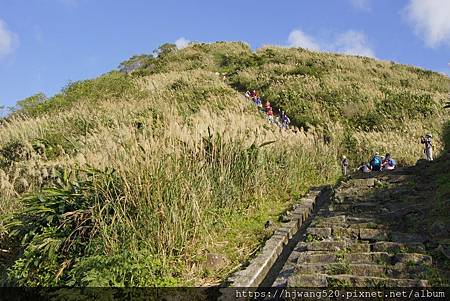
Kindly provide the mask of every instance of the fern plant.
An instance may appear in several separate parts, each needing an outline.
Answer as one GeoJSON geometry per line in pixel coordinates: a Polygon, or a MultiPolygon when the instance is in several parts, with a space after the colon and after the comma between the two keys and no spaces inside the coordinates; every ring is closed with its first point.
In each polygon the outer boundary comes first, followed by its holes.
{"type": "Polygon", "coordinates": [[[37,286],[49,286],[60,285],[64,283],[63,279],[64,271],[71,266],[76,258],[85,254],[91,239],[95,236],[96,228],[92,218],[93,213],[92,208],[99,197],[95,192],[94,178],[101,172],[94,170],[90,170],[74,175],[66,171],[61,172],[55,187],[44,189],[39,193],[26,196],[21,200],[25,204],[23,209],[9,217],[5,221],[5,227],[10,237],[20,243],[20,248],[24,251],[9,270],[9,281],[14,285],[37,286]]]}

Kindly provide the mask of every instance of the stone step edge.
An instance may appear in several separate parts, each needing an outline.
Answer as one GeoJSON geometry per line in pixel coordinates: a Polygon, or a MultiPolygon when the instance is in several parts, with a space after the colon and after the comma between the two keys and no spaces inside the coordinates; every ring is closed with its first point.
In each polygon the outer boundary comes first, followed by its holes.
{"type": "Polygon", "coordinates": [[[282,253],[283,249],[297,232],[315,208],[318,197],[323,190],[312,189],[305,196],[300,199],[299,204],[294,205],[295,209],[292,213],[292,218],[290,222],[285,223],[275,231],[271,238],[267,240],[259,255],[252,259],[249,265],[244,269],[234,273],[227,279],[228,287],[258,287],[265,278],[280,254],[282,253]]]}

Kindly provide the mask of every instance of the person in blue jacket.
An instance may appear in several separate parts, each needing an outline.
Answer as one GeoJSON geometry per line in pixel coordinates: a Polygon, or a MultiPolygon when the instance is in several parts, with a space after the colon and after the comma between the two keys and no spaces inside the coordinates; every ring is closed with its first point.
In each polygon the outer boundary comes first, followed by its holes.
{"type": "Polygon", "coordinates": [[[374,171],[381,171],[382,165],[382,159],[379,154],[380,153],[376,152],[370,161],[371,170],[374,171]]]}

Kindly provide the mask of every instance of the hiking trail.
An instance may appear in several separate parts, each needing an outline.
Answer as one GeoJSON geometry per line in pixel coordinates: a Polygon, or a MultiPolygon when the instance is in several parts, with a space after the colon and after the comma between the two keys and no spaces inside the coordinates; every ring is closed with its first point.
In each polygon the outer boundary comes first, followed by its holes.
{"type": "Polygon", "coordinates": [[[316,210],[309,215],[309,219],[300,219],[297,234],[285,245],[293,244],[282,262],[273,265],[258,285],[278,287],[428,287],[442,284],[442,278],[449,279],[450,267],[446,264],[440,264],[431,257],[441,251],[440,257],[445,259],[450,249],[448,234],[450,230],[437,227],[426,227],[426,219],[441,219],[448,212],[442,211],[442,217],[433,215],[433,199],[436,188],[430,173],[429,166],[436,163],[420,162],[416,166],[400,167],[393,171],[375,172],[368,174],[357,173],[346,179],[326,194],[324,200],[320,200],[316,197],[316,210]]]}

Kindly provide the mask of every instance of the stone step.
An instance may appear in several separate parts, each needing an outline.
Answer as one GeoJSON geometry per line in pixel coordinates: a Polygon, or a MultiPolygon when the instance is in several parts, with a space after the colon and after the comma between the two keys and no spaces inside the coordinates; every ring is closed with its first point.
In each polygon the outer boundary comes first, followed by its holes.
{"type": "Polygon", "coordinates": [[[432,266],[432,258],[431,256],[418,253],[399,253],[395,255],[394,255],[393,259],[394,263],[408,264],[432,266]]]}
{"type": "Polygon", "coordinates": [[[329,287],[327,286],[336,287],[428,287],[428,281],[419,279],[407,279],[389,278],[379,277],[363,276],[345,275],[347,274],[339,275],[313,274],[296,274],[288,279],[287,284],[288,287],[329,287]]]}
{"type": "Polygon", "coordinates": [[[309,251],[338,251],[346,249],[349,245],[344,241],[314,241],[312,242],[305,242],[299,243],[299,245],[298,246],[300,250],[309,251]]]}
{"type": "Polygon", "coordinates": [[[342,214],[338,215],[328,216],[325,214],[318,214],[311,224],[312,227],[330,227],[336,224],[346,224],[346,215],[342,214]]]}
{"type": "Polygon", "coordinates": [[[349,213],[360,213],[364,212],[369,213],[379,213],[386,212],[388,209],[378,203],[370,202],[359,202],[357,203],[347,203],[331,204],[328,209],[330,211],[343,211],[349,213]]]}
{"type": "Polygon", "coordinates": [[[377,252],[400,253],[425,253],[425,246],[421,243],[406,243],[390,242],[383,241],[379,242],[376,242],[372,244],[371,245],[371,250],[377,252]]]}
{"type": "Polygon", "coordinates": [[[428,281],[419,279],[402,279],[392,278],[376,277],[364,276],[342,275],[335,275],[333,276],[325,276],[327,284],[327,286],[331,286],[335,287],[340,286],[363,287],[428,287],[428,281]]]}
{"type": "Polygon", "coordinates": [[[323,288],[328,286],[326,275],[322,274],[295,274],[287,279],[287,287],[319,287],[323,288]]]}
{"type": "Polygon", "coordinates": [[[347,250],[348,252],[357,253],[366,253],[371,251],[370,244],[367,242],[361,241],[357,241],[359,242],[354,242],[348,245],[347,250]]]}
{"type": "Polygon", "coordinates": [[[418,234],[410,233],[406,233],[391,231],[384,229],[372,229],[364,228],[360,230],[359,236],[361,240],[380,241],[387,241],[401,243],[423,243],[426,239],[422,235],[418,234]]]}
{"type": "Polygon", "coordinates": [[[309,227],[306,231],[306,233],[307,237],[309,235],[315,240],[319,240],[331,238],[332,233],[332,229],[328,227],[329,228],[314,227],[309,227]]]}
{"type": "Polygon", "coordinates": [[[424,277],[426,273],[426,269],[422,266],[414,266],[403,264],[397,264],[394,266],[371,264],[356,264],[338,263],[324,264],[317,263],[313,264],[304,264],[295,268],[295,273],[302,274],[326,274],[330,275],[349,274],[356,276],[384,277],[397,278],[401,279],[415,277],[419,276],[424,277]]]}
{"type": "MultiPolygon", "coordinates": [[[[297,261],[297,266],[307,263],[319,263],[326,264],[338,262],[347,262],[350,264],[391,264],[392,260],[392,256],[385,252],[367,252],[345,253],[340,254],[336,252],[316,251],[303,251],[305,252],[300,252],[297,261]]],[[[395,262],[405,262],[408,258],[404,259],[399,257],[395,262]]],[[[413,257],[410,261],[414,261],[413,257]]]]}
{"type": "Polygon", "coordinates": [[[351,264],[390,264],[392,260],[391,261],[391,257],[388,253],[384,252],[360,252],[356,253],[345,253],[343,256],[343,260],[344,260],[351,264]]]}
{"type": "Polygon", "coordinates": [[[365,216],[361,214],[357,216],[344,212],[336,212],[336,215],[332,214],[323,215],[319,215],[311,222],[311,227],[322,228],[329,228],[335,226],[341,227],[374,228],[387,228],[395,224],[396,220],[392,220],[386,219],[381,220],[374,218],[372,214],[365,216]]]}
{"type": "Polygon", "coordinates": [[[338,260],[337,259],[336,253],[330,252],[322,252],[306,251],[300,253],[297,259],[297,265],[300,265],[306,263],[332,263],[338,260]]]}
{"type": "Polygon", "coordinates": [[[365,241],[349,240],[331,240],[323,240],[307,242],[302,242],[298,244],[296,250],[301,252],[308,251],[337,251],[344,250],[348,252],[371,252],[371,247],[369,243],[365,241]]]}
{"type": "Polygon", "coordinates": [[[335,238],[340,239],[338,238],[354,240],[358,240],[359,236],[359,232],[360,232],[358,228],[347,227],[343,227],[335,226],[337,227],[332,227],[332,236],[335,238]]]}

